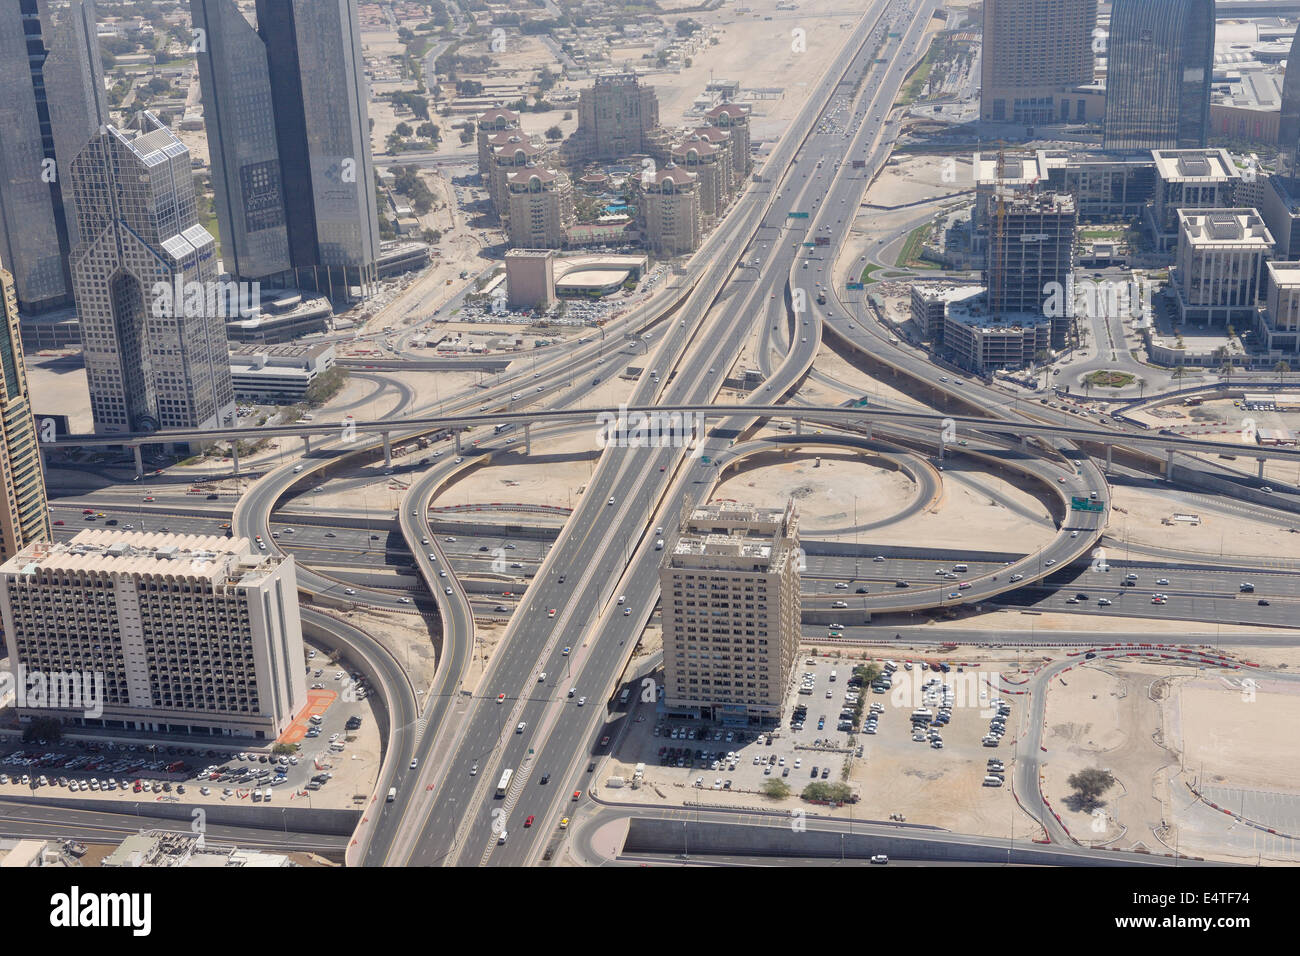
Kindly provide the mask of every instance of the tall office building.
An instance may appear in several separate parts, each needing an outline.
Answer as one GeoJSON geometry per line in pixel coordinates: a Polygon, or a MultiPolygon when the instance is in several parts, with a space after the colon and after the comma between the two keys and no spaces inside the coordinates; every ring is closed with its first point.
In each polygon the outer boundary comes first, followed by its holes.
{"type": "Polygon", "coordinates": [[[1281,96],[1278,143],[1280,149],[1279,168],[1286,174],[1293,177],[1300,173],[1300,29],[1297,29],[1290,48],[1281,96]]]}
{"type": "Polygon", "coordinates": [[[38,438],[29,399],[21,341],[17,301],[13,278],[0,266],[0,488],[5,498],[0,505],[0,561],[6,560],[30,543],[49,539],[51,530],[38,438]]]}
{"type": "MultiPolygon", "coordinates": [[[[1020,314],[1042,317],[1052,289],[1065,290],[1072,274],[1074,238],[1077,225],[1077,209],[1072,196],[1050,193],[1033,193],[1004,198],[1001,215],[996,208],[997,197],[988,218],[990,225],[989,248],[984,276],[988,291],[988,308],[994,319],[1020,314]]],[[[1052,346],[1058,348],[1064,346],[1070,318],[1063,314],[1052,319],[1052,346]]]]}
{"type": "Polygon", "coordinates": [[[538,249],[563,247],[567,240],[567,229],[573,225],[576,219],[572,185],[566,174],[538,167],[529,167],[518,171],[508,179],[509,234],[512,247],[538,249]]]}
{"type": "Polygon", "coordinates": [[[198,42],[198,59],[224,265],[238,279],[311,288],[346,299],[349,285],[367,287],[376,280],[379,250],[378,215],[369,131],[368,96],[356,0],[256,0],[256,27],[247,21],[233,0],[191,0],[191,12],[198,42]]]}
{"type": "Polygon", "coordinates": [[[1095,61],[1092,44],[1096,20],[1097,0],[983,0],[981,120],[1033,124],[1068,120],[1069,93],[1075,88],[1094,81],[1095,61]]]}
{"type": "Polygon", "coordinates": [[[32,314],[70,304],[72,297],[68,257],[77,240],[67,180],[71,160],[107,118],[102,69],[97,47],[93,0],[8,0],[0,4],[0,261],[13,275],[19,307],[32,314]]]}
{"type": "Polygon", "coordinates": [[[685,518],[679,536],[660,570],[665,677],[665,703],[670,708],[689,711],[703,718],[741,725],[769,725],[777,723],[799,649],[801,604],[798,556],[798,515],[792,501],[781,511],[733,505],[715,505],[694,509],[685,518]]]}
{"type": "Polygon", "coordinates": [[[74,159],[70,176],[80,238],[71,260],[95,428],[100,434],[234,425],[235,413],[224,313],[231,305],[219,301],[214,239],[199,222],[189,150],[150,113],[144,112],[138,133],[107,126],[74,159]]]}
{"type": "Polygon", "coordinates": [[[91,676],[79,699],[19,700],[20,718],[49,716],[81,726],[264,739],[278,738],[307,702],[302,638],[294,558],[268,556],[253,549],[248,539],[84,529],[69,542],[33,544],[0,565],[0,609],[10,666],[47,675],[91,676]]]}
{"type": "Polygon", "coordinates": [[[1214,56],[1215,0],[1113,0],[1107,51],[1106,107],[1102,148],[1118,152],[1198,148],[1206,146],[1214,56]]]}

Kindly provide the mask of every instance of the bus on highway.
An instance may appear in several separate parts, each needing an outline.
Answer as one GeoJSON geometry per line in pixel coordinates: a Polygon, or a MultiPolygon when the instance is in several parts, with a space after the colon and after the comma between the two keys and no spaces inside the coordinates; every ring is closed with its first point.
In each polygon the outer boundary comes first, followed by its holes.
{"type": "Polygon", "coordinates": [[[504,798],[506,794],[513,776],[513,770],[508,768],[503,771],[497,786],[496,793],[496,798],[504,798]]]}

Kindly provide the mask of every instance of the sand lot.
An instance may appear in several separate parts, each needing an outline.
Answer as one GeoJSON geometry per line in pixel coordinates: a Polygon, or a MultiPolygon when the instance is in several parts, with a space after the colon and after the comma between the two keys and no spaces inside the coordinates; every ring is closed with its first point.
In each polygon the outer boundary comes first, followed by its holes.
{"type": "Polygon", "coordinates": [[[1300,535],[1288,532],[1288,526],[1256,520],[1247,513],[1234,510],[1232,504],[1205,494],[1174,489],[1167,490],[1111,485],[1111,512],[1108,518],[1108,534],[1122,541],[1127,539],[1134,547],[1146,546],[1204,555],[1226,555],[1251,558],[1257,562],[1263,554],[1271,559],[1300,560],[1300,535]],[[1174,514],[1199,513],[1202,523],[1198,526],[1186,524],[1165,525],[1161,521],[1174,514]],[[1216,503],[1222,510],[1211,510],[1216,503]]]}
{"type": "Polygon", "coordinates": [[[1203,783],[1245,788],[1300,792],[1300,744],[1293,729],[1300,723],[1300,686],[1293,682],[1261,679],[1255,688],[1241,687],[1239,674],[1233,673],[1226,682],[1214,676],[1179,681],[1178,692],[1171,704],[1170,727],[1176,744],[1181,744],[1184,766],[1197,774],[1203,783]]]}
{"type": "Polygon", "coordinates": [[[732,499],[769,507],[781,507],[788,498],[794,498],[800,510],[801,532],[818,534],[818,529],[847,528],[857,523],[864,524],[884,519],[906,507],[916,497],[917,489],[905,474],[873,465],[854,454],[822,454],[820,469],[811,457],[744,470],[720,483],[713,496],[714,500],[732,499]]]}

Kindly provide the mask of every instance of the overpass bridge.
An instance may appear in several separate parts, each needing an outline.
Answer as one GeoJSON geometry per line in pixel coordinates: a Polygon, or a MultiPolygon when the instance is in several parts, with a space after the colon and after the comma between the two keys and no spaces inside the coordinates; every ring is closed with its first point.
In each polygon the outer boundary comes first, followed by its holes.
{"type": "MultiPolygon", "coordinates": [[[[530,451],[532,425],[589,421],[597,428],[608,422],[626,422],[629,436],[662,434],[669,429],[678,437],[697,423],[703,432],[708,420],[736,417],[793,422],[796,434],[810,424],[849,425],[868,428],[896,424],[933,428],[940,436],[940,451],[959,434],[974,431],[1018,438],[1024,448],[1032,438],[1065,440],[1104,446],[1109,467],[1112,449],[1115,445],[1164,451],[1169,478],[1174,453],[1231,454],[1257,459],[1261,477],[1267,460],[1300,461],[1300,448],[1255,445],[1207,440],[1162,433],[1119,432],[1108,428],[995,419],[979,416],[958,416],[866,406],[856,407],[800,405],[720,404],[632,405],[513,412],[505,411],[412,417],[400,420],[359,421],[347,418],[340,422],[187,430],[167,430],[148,433],[66,435],[41,444],[42,452],[68,448],[122,446],[135,450],[137,473],[143,475],[142,446],[171,443],[206,443],[228,440],[254,441],[280,437],[303,438],[309,454],[312,438],[337,438],[344,434],[377,436],[382,440],[386,465],[391,465],[391,447],[395,434],[401,442],[425,433],[453,430],[457,452],[461,451],[460,432],[480,426],[509,424],[523,427],[525,445],[530,451]]],[[[234,454],[235,472],[239,470],[238,454],[234,454]]],[[[651,446],[652,437],[640,446],[651,446]]]]}

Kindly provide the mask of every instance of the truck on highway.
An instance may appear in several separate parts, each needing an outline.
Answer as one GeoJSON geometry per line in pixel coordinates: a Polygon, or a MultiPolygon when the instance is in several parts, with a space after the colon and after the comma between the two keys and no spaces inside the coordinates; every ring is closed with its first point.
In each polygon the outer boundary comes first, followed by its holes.
{"type": "Polygon", "coordinates": [[[390,787],[387,794],[386,802],[392,802],[395,800],[397,793],[396,787],[390,787]]]}
{"type": "Polygon", "coordinates": [[[513,769],[507,768],[503,770],[496,789],[496,797],[501,799],[505,797],[513,776],[513,769]]]}

